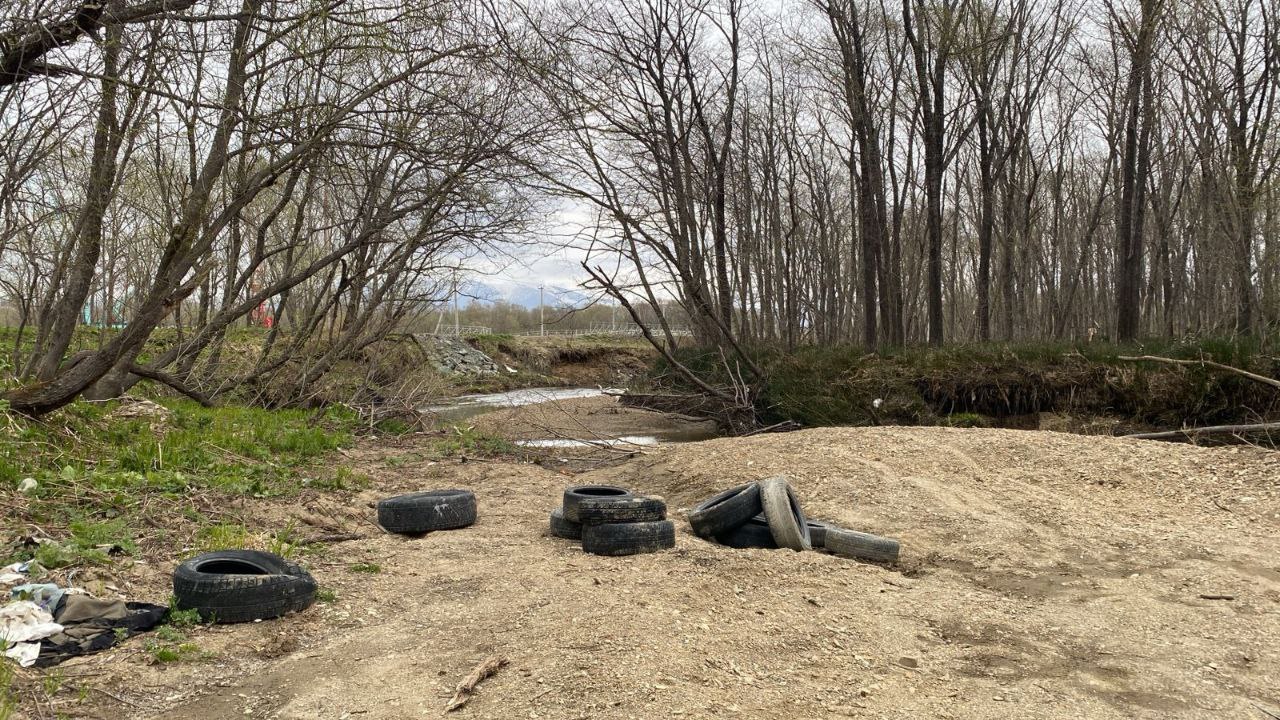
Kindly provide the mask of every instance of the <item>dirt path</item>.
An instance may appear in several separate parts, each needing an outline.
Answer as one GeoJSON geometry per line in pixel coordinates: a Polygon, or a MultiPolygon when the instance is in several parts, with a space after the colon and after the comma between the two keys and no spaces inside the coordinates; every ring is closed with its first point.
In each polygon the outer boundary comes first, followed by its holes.
{"type": "Polygon", "coordinates": [[[376,487],[349,500],[318,495],[303,508],[261,504],[262,522],[299,521],[371,535],[309,560],[316,576],[338,599],[282,621],[200,630],[195,639],[218,658],[204,663],[147,666],[140,641],[66,667],[68,673],[104,672],[104,686],[125,705],[103,696],[100,717],[196,719],[235,718],[399,720],[439,716],[456,683],[490,653],[511,659],[456,716],[482,718],[1171,718],[1260,718],[1280,708],[1280,456],[1250,449],[1210,449],[1034,432],[923,428],[833,429],[690,444],[654,451],[619,467],[573,478],[531,465],[403,463],[408,447],[367,449],[364,463],[376,487]],[[896,535],[903,540],[904,566],[892,570],[816,553],[728,549],[694,538],[680,517],[675,551],[620,559],[586,556],[572,543],[543,536],[546,518],[566,484],[612,480],[667,497],[674,512],[725,486],[787,471],[811,515],[855,528],[896,535]],[[393,490],[469,486],[480,499],[480,521],[472,528],[411,539],[374,533],[366,503],[393,490]],[[379,573],[354,572],[354,563],[376,563],[379,573]],[[1204,600],[1206,594],[1232,595],[1235,600],[1204,600]]]}

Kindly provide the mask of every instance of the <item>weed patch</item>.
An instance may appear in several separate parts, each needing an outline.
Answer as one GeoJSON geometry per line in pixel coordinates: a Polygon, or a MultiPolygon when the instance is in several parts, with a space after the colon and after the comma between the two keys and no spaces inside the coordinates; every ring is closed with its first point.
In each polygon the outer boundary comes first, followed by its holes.
{"type": "MultiPolygon", "coordinates": [[[[185,399],[161,399],[164,415],[152,418],[114,415],[119,403],[76,402],[38,421],[0,414],[0,503],[20,510],[10,521],[37,526],[57,539],[11,550],[12,560],[35,559],[47,569],[109,563],[113,556],[137,553],[140,527],[155,525],[143,522],[145,515],[161,513],[203,525],[192,542],[196,551],[266,545],[287,550],[293,543],[289,537],[253,537],[245,528],[228,523],[206,524],[206,512],[230,496],[286,496],[308,486],[324,490],[348,490],[365,486],[368,478],[346,467],[314,473],[319,460],[351,441],[359,421],[354,411],[336,406],[323,411],[277,410],[233,406],[206,408],[185,399]],[[19,493],[17,488],[27,477],[35,481],[35,488],[19,493]],[[305,477],[318,475],[322,481],[304,482],[305,477]]],[[[164,533],[149,532],[153,540],[164,533]]]]}
{"type": "Polygon", "coordinates": [[[492,457],[517,454],[522,450],[517,445],[505,439],[480,431],[473,427],[456,425],[448,428],[433,445],[436,455],[441,458],[461,456],[492,457]]]}

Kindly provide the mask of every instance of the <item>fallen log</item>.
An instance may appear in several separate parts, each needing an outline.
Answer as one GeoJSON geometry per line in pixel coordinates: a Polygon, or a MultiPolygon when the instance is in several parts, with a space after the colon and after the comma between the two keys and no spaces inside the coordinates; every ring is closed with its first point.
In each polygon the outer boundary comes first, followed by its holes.
{"type": "Polygon", "coordinates": [[[1219,434],[1234,434],[1273,431],[1280,431],[1280,422],[1270,422],[1267,423],[1208,426],[1167,431],[1136,433],[1122,436],[1128,438],[1154,440],[1177,440],[1186,439],[1202,435],[1219,434]]]}
{"type": "Polygon", "coordinates": [[[1203,366],[1237,374],[1280,390],[1280,380],[1273,379],[1238,368],[1209,360],[1186,360],[1155,356],[1145,355],[1143,356],[1118,356],[1117,360],[1131,362],[1154,362],[1185,366],[1203,366]]]}

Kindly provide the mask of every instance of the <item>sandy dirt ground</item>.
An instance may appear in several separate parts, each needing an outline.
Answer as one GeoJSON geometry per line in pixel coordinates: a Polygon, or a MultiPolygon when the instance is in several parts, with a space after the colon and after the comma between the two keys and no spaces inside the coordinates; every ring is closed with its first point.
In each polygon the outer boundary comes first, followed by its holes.
{"type": "MultiPolygon", "coordinates": [[[[1280,455],[1250,448],[1203,448],[1040,432],[922,428],[817,429],[654,448],[624,464],[573,477],[534,465],[497,462],[431,463],[412,461],[413,442],[356,451],[374,486],[354,496],[315,495],[291,506],[265,502],[247,507],[265,525],[295,520],[307,531],[366,534],[307,559],[321,586],[335,591],[337,600],[278,621],[196,630],[191,638],[216,657],[203,662],[148,665],[142,638],[62,668],[99,688],[74,714],[106,718],[194,720],[237,718],[400,720],[440,716],[456,685],[481,659],[498,654],[510,662],[482,684],[459,718],[1259,718],[1280,712],[1280,455]],[[732,550],[691,536],[681,512],[715,490],[785,472],[811,515],[850,527],[895,536],[903,542],[902,565],[884,568],[814,552],[732,550]],[[546,519],[566,484],[617,482],[667,499],[677,522],[676,549],[627,559],[587,556],[575,543],[545,536],[546,519]],[[480,518],[473,527],[412,539],[378,532],[369,503],[393,491],[469,487],[479,498],[480,518]],[[355,563],[377,564],[380,573],[355,572],[355,563]]],[[[170,568],[155,566],[133,580],[139,588],[159,581],[170,568]]]]}

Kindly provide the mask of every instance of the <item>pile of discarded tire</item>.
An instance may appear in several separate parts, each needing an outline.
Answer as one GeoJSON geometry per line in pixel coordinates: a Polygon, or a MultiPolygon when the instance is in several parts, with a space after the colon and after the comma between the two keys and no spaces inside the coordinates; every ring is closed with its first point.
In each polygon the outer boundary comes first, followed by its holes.
{"type": "Polygon", "coordinates": [[[583,550],[589,553],[608,556],[620,556],[655,552],[674,547],[675,541],[674,523],[666,519],[666,505],[661,499],[638,496],[624,488],[600,485],[568,487],[564,492],[562,507],[553,510],[550,516],[550,531],[553,536],[581,541],[583,550]]]}
{"type": "Polygon", "coordinates": [[[377,505],[378,524],[385,530],[395,533],[417,535],[434,531],[460,528],[472,525],[476,521],[477,505],[475,496],[471,491],[452,489],[410,493],[383,499],[377,505]]]}
{"type": "Polygon", "coordinates": [[[298,565],[272,553],[252,550],[224,550],[198,555],[178,565],[173,574],[173,591],[176,608],[183,610],[196,610],[204,622],[225,623],[248,622],[279,617],[291,612],[302,611],[314,603],[317,586],[311,575],[298,565]]]}
{"type": "Polygon", "coordinates": [[[898,559],[900,546],[897,540],[841,528],[827,523],[807,519],[787,479],[780,476],[728,489],[706,500],[690,510],[688,520],[694,533],[703,538],[734,548],[792,549],[797,551],[814,549],[827,551],[845,557],[880,562],[894,562],[898,559]]]}

